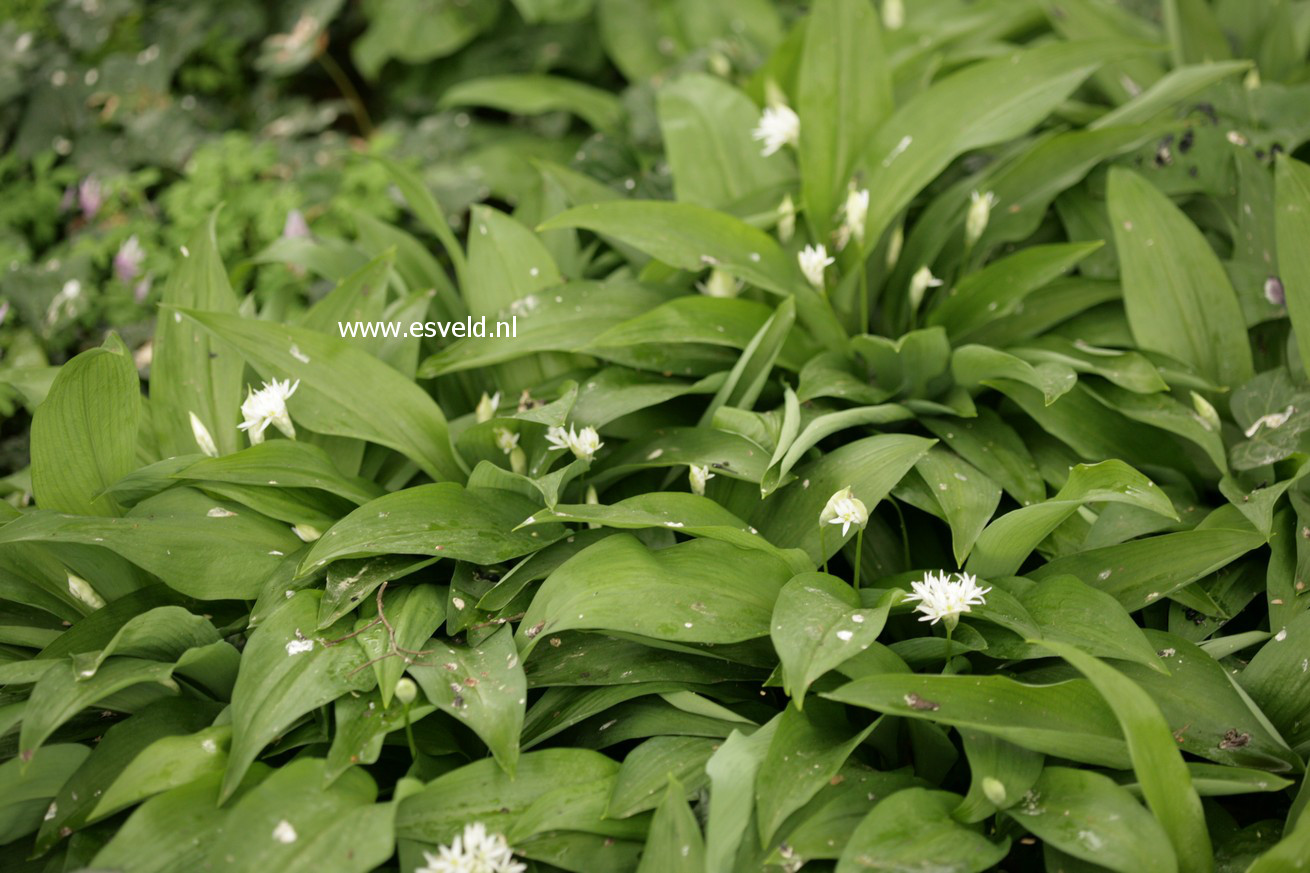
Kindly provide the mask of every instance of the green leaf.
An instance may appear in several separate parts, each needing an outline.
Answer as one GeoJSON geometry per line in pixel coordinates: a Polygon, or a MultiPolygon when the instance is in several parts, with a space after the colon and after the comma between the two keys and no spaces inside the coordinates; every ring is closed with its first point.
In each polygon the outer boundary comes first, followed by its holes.
{"type": "Polygon", "coordinates": [[[597,629],[622,631],[677,642],[722,643],[738,642],[768,635],[774,598],[791,575],[785,564],[761,551],[747,550],[710,539],[697,539],[653,552],[629,534],[618,534],[595,543],[566,562],[543,583],[526,612],[516,635],[525,658],[543,635],[570,629],[597,629]]]}
{"type": "Polygon", "coordinates": [[[819,241],[827,239],[861,150],[892,109],[892,80],[889,59],[882,46],[881,31],[874,6],[865,0],[821,0],[812,7],[804,29],[804,43],[797,83],[797,110],[800,120],[799,160],[802,180],[802,197],[808,222],[819,241]]]}
{"type": "Polygon", "coordinates": [[[298,591],[256,628],[245,647],[231,705],[233,739],[221,793],[222,801],[230,797],[261,750],[303,715],[351,691],[367,690],[374,682],[372,674],[363,671],[368,659],[355,640],[342,639],[350,630],[349,623],[343,621],[316,635],[319,591],[298,591]]]}
{"type": "Polygon", "coordinates": [[[820,696],[890,714],[979,730],[1031,750],[1087,763],[1119,769],[1128,766],[1128,755],[1114,715],[1090,684],[1079,679],[1051,685],[1027,685],[1002,676],[881,674],[863,677],[820,696]]]}
{"type": "Polygon", "coordinates": [[[795,481],[774,493],[752,516],[751,521],[770,541],[782,548],[803,548],[817,565],[840,549],[844,541],[838,529],[829,524],[821,539],[819,518],[832,493],[849,486],[870,512],[930,449],[935,441],[909,435],[889,434],[870,437],[845,445],[798,469],[795,481]]]}
{"type": "Polygon", "coordinates": [[[538,230],[578,227],[616,238],[671,266],[698,273],[711,265],[762,289],[786,296],[794,296],[800,318],[818,341],[836,344],[844,343],[846,335],[826,301],[807,284],[796,260],[788,256],[775,240],[765,232],[727,214],[688,203],[652,201],[615,201],[576,207],[543,223],[538,230]]]}
{"type": "Polygon", "coordinates": [[[1284,286],[1287,308],[1294,330],[1303,368],[1310,372],[1310,253],[1303,243],[1310,235],[1310,166],[1286,156],[1279,156],[1275,172],[1276,184],[1275,218],[1279,273],[1284,286]]]}
{"type": "Polygon", "coordinates": [[[651,822],[648,836],[637,873],[702,873],[705,869],[705,846],[700,827],[685,798],[685,790],[680,782],[670,774],[668,778],[668,786],[651,822]]]}
{"type": "Polygon", "coordinates": [[[90,754],[86,746],[74,743],[47,746],[33,759],[25,761],[15,757],[0,765],[0,794],[4,799],[0,803],[0,846],[7,846],[22,837],[36,831],[49,809],[51,800],[90,754]]]}
{"type": "Polygon", "coordinates": [[[408,669],[431,702],[471,728],[487,745],[502,768],[513,776],[519,756],[519,735],[523,727],[527,689],[526,679],[510,628],[502,627],[476,646],[453,646],[436,639],[427,644],[424,658],[432,664],[411,664],[408,669]]]}
{"type": "Polygon", "coordinates": [[[336,560],[398,553],[450,558],[488,565],[530,553],[564,535],[560,527],[546,527],[526,534],[512,530],[538,507],[533,502],[510,492],[467,488],[455,483],[445,482],[411,487],[379,498],[355,510],[330,529],[312,547],[301,563],[300,575],[309,575],[336,560]]]}
{"type": "Polygon", "coordinates": [[[821,701],[804,713],[789,706],[782,712],[756,777],[756,811],[762,846],[769,844],[787,818],[811,799],[834,777],[854,750],[875,727],[876,722],[854,732],[845,725],[839,709],[821,701]]]}
{"type": "Polygon", "coordinates": [[[765,158],[760,152],[760,145],[750,134],[758,119],[758,109],[741,91],[721,79],[706,74],[691,72],[683,75],[660,88],[656,95],[660,126],[666,156],[673,176],[675,199],[715,209],[729,209],[752,195],[777,189],[795,177],[790,160],[782,151],[765,158]]]}
{"type": "Polygon", "coordinates": [[[122,510],[113,496],[102,495],[103,490],[134,469],[141,402],[136,367],[126,347],[115,336],[104,347],[83,352],[61,367],[51,386],[49,394],[33,415],[31,426],[31,463],[32,491],[40,508],[81,515],[120,515],[122,510]]]}
{"type": "Polygon", "coordinates": [[[1160,673],[1167,672],[1161,665],[1155,648],[1149,643],[1123,606],[1113,597],[1071,576],[1050,577],[1023,592],[1020,601],[1041,630],[1043,639],[1052,639],[1074,645],[1097,656],[1130,660],[1160,673]]]}
{"type": "Polygon", "coordinates": [[[186,255],[170,275],[161,297],[162,314],[156,321],[150,377],[151,420],[163,457],[199,452],[200,448],[193,434],[190,416],[193,412],[211,436],[221,455],[237,450],[239,443],[237,425],[242,394],[242,361],[240,353],[220,343],[170,309],[193,309],[236,316],[238,303],[219,256],[215,234],[218,212],[213,212],[204,226],[198,227],[183,250],[186,255]]]}
{"type": "Polygon", "coordinates": [[[976,823],[994,814],[999,810],[1011,807],[1027,794],[1043,770],[1044,756],[985,733],[965,728],[960,730],[970,770],[971,778],[968,794],[952,815],[963,823],[976,823]]]}
{"type": "Polygon", "coordinates": [[[1006,810],[1009,817],[1046,843],[1072,856],[1121,873],[1175,873],[1178,865],[1167,835],[1156,820],[1125,790],[1108,777],[1094,772],[1061,767],[1047,767],[1022,802],[1006,810]]]}
{"type": "Polygon", "coordinates": [[[1304,748],[1310,737],[1310,672],[1302,667],[1310,657],[1310,612],[1300,612],[1285,626],[1275,627],[1273,636],[1255,654],[1237,679],[1259,708],[1295,748],[1304,748]]]}
{"type": "Polygon", "coordinates": [[[1069,662],[1092,682],[1114,712],[1125,737],[1133,767],[1148,805],[1167,835],[1178,858],[1180,870],[1202,873],[1213,868],[1211,845],[1200,800],[1191,783],[1191,778],[1165,719],[1149,694],[1131,680],[1094,657],[1064,643],[1044,641],[1043,645],[1069,662]]]}
{"type": "Polygon", "coordinates": [[[1249,343],[1237,297],[1215,253],[1196,226],[1153,185],[1131,170],[1114,168],[1109,175],[1108,206],[1121,264],[1125,309],[1134,338],[1143,348],[1168,354],[1196,368],[1204,376],[1222,385],[1237,386],[1254,375],[1249,343]]]}
{"type": "Polygon", "coordinates": [[[864,156],[871,170],[866,184],[871,193],[866,247],[871,249],[908,203],[960,154],[1022,135],[1057,107],[1096,69],[1106,61],[1133,52],[1123,42],[1060,42],[1015,53],[967,67],[939,81],[898,108],[878,129],[870,141],[864,156]]]}
{"type": "Polygon", "coordinates": [[[607,816],[623,819],[668,802],[660,799],[661,792],[673,779],[681,789],[686,786],[680,798],[692,796],[709,782],[703,766],[720,744],[717,739],[691,736],[656,736],[640,744],[627,754],[616,779],[607,810],[607,816]]]}
{"type": "Polygon", "coordinates": [[[998,863],[1009,853],[1009,840],[993,843],[977,831],[959,824],[950,816],[959,801],[958,795],[919,788],[908,788],[897,792],[878,803],[860,823],[846,844],[836,868],[837,873],[850,873],[870,869],[910,871],[917,869],[951,870],[960,873],[980,873],[998,863]]]}
{"type": "Polygon", "coordinates": [[[471,821],[482,821],[491,832],[505,832],[539,797],[559,788],[588,784],[614,777],[620,765],[597,752],[576,748],[553,748],[522,754],[513,778],[499,767],[497,762],[489,758],[474,762],[445,773],[427,784],[422,791],[401,800],[396,816],[396,835],[401,838],[419,840],[433,844],[448,843],[471,821]]]}
{"type": "Polygon", "coordinates": [[[882,595],[877,608],[861,609],[858,592],[834,576],[809,571],[795,576],[782,588],[774,605],[770,637],[780,660],[784,690],[801,709],[807,689],[816,679],[869,647],[881,633],[890,610],[905,594],[897,588],[882,595]]]}
{"type": "Polygon", "coordinates": [[[620,126],[624,116],[623,104],[613,93],[572,79],[542,74],[519,74],[481,77],[460,82],[445,90],[438,104],[442,108],[465,106],[487,107],[518,115],[536,115],[556,111],[570,111],[600,131],[613,131],[620,126]]]}
{"type": "Polygon", "coordinates": [[[308,442],[285,440],[270,440],[218,458],[206,458],[184,466],[170,477],[176,479],[288,488],[312,488],[322,490],[362,505],[380,496],[384,491],[373,482],[357,477],[346,477],[339,473],[324,450],[308,442]]]}
{"type": "Polygon", "coordinates": [[[1124,463],[1112,460],[1092,465],[1077,465],[1070,472],[1064,487],[1052,498],[1041,503],[1019,508],[993,521],[979,536],[967,566],[968,570],[986,578],[1015,574],[1028,556],[1049,534],[1086,503],[1105,502],[1123,503],[1139,507],[1169,518],[1178,518],[1169,499],[1153,482],[1124,463]]]}
{"type": "Polygon", "coordinates": [[[735,868],[734,859],[753,819],[756,779],[780,720],[776,718],[748,736],[735,729],[708,761],[705,768],[711,783],[705,842],[705,873],[727,873],[735,868]]]}
{"type": "Polygon", "coordinates": [[[96,820],[132,806],[156,794],[185,785],[211,774],[222,773],[227,762],[227,752],[232,733],[230,725],[219,725],[205,728],[195,733],[160,737],[140,752],[104,790],[88,816],[88,820],[96,820]]]}
{"type": "Polygon", "coordinates": [[[345,873],[366,873],[385,861],[394,853],[393,806],[376,803],[377,786],[362,769],[353,769],[324,789],[324,760],[306,757],[280,767],[238,801],[223,821],[222,834],[228,837],[212,845],[205,868],[216,870],[276,869],[301,873],[328,869],[345,873]]]}
{"type": "Polygon", "coordinates": [[[405,455],[436,480],[463,480],[464,472],[450,445],[445,418],[437,404],[417,385],[368,353],[350,347],[351,340],[294,327],[210,312],[179,310],[178,314],[196,322],[211,335],[235,346],[241,356],[265,379],[288,378],[302,383],[287,404],[293,420],[318,433],[369,440],[394,449],[405,455]]]}

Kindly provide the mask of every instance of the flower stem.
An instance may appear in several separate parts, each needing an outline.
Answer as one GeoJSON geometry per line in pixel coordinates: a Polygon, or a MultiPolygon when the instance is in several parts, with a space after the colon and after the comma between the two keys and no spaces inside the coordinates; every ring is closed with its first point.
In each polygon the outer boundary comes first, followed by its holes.
{"type": "Polygon", "coordinates": [[[856,552],[854,566],[854,589],[859,590],[861,583],[861,570],[862,548],[863,526],[857,530],[856,545],[856,552]]]}
{"type": "Polygon", "coordinates": [[[418,753],[412,729],[410,714],[410,703],[405,703],[403,711],[405,732],[411,755],[414,760],[418,760],[418,753]]]}
{"type": "Polygon", "coordinates": [[[949,622],[946,626],[946,653],[945,662],[943,670],[943,675],[951,673],[951,663],[953,655],[953,629],[949,622]]]}
{"type": "Polygon", "coordinates": [[[823,561],[823,573],[828,574],[828,556],[826,550],[826,527],[821,521],[820,526],[820,548],[823,561]]]}

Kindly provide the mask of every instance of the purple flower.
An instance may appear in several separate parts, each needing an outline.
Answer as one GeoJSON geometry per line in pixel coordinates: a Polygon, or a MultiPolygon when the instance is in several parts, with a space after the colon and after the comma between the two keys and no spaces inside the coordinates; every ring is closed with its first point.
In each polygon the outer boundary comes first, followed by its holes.
{"type": "Polygon", "coordinates": [[[136,235],[131,235],[120,247],[113,260],[113,268],[115,276],[123,283],[129,283],[140,274],[142,263],[145,257],[145,253],[136,235]]]}
{"type": "Polygon", "coordinates": [[[309,238],[312,233],[301,211],[297,209],[293,209],[287,214],[282,235],[286,239],[309,238]]]}
{"type": "Polygon", "coordinates": [[[1264,295],[1267,301],[1271,304],[1277,306],[1281,306],[1285,305],[1286,299],[1284,286],[1280,279],[1276,276],[1269,276],[1266,280],[1263,287],[1264,295]]]}
{"type": "Polygon", "coordinates": [[[152,277],[148,274],[134,285],[134,299],[136,303],[140,304],[144,303],[152,287],[152,277]]]}
{"type": "Polygon", "coordinates": [[[88,176],[78,185],[78,202],[81,210],[88,221],[93,220],[101,208],[103,201],[101,184],[94,177],[88,176]]]}

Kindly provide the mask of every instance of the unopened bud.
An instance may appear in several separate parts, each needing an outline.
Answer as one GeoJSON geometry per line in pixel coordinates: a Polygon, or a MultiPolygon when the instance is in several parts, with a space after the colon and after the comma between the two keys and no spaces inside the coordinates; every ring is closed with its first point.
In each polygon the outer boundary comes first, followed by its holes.
{"type": "Polygon", "coordinates": [[[408,677],[403,677],[397,681],[394,691],[394,696],[402,705],[407,706],[411,704],[417,697],[418,689],[416,683],[408,677]]]}

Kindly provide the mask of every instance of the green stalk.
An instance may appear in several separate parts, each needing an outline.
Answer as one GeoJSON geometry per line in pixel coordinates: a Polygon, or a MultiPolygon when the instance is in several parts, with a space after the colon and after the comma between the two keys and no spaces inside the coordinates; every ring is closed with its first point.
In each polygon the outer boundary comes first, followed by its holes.
{"type": "Polygon", "coordinates": [[[860,527],[857,532],[856,543],[856,553],[854,565],[854,589],[859,590],[861,582],[862,539],[864,528],[860,527]]]}

